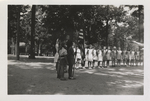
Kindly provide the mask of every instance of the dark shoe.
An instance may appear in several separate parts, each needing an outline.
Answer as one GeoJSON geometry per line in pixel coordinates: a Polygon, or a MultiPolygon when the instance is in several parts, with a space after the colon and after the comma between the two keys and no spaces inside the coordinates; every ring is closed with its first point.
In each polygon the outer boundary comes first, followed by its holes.
{"type": "Polygon", "coordinates": [[[57,76],[57,78],[60,78],[60,76],[57,76]]]}
{"type": "Polygon", "coordinates": [[[68,77],[68,79],[73,80],[77,79],[73,77],[68,77]]]}
{"type": "Polygon", "coordinates": [[[68,80],[65,78],[60,78],[60,80],[64,81],[68,80]]]}

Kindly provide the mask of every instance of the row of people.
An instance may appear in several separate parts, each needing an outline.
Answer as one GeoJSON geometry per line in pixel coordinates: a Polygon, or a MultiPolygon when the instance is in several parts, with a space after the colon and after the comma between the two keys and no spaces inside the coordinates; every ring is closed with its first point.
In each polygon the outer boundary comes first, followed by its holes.
{"type": "MultiPolygon", "coordinates": [[[[110,62],[111,60],[111,65],[114,66],[116,65],[120,66],[121,64],[122,61],[123,65],[126,65],[127,66],[136,64],[137,66],[142,63],[143,59],[143,53],[141,51],[135,50],[121,50],[120,46],[118,49],[118,51],[114,46],[111,50],[110,47],[106,48],[105,45],[102,50],[101,47],[97,48],[97,49],[93,47],[92,46],[91,44],[89,48],[85,48],[85,57],[84,61],[86,62],[87,60],[88,64],[89,69],[90,68],[95,66],[95,62],[97,61],[98,62],[98,66],[104,67],[108,67],[110,66],[110,62]]],[[[79,48],[77,46],[77,49],[74,48],[74,52],[76,52],[76,67],[78,67],[81,59],[81,52],[79,48]]]]}

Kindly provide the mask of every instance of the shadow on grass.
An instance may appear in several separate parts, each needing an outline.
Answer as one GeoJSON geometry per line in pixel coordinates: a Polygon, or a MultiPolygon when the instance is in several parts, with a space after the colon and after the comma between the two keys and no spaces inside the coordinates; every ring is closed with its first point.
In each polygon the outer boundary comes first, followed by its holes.
{"type": "MultiPolygon", "coordinates": [[[[117,69],[117,70],[113,68],[97,69],[90,70],[84,69],[86,70],[76,70],[75,73],[76,80],[72,80],[62,81],[56,78],[56,73],[54,65],[50,63],[46,63],[40,62],[37,63],[33,62],[28,62],[30,63],[21,64],[23,63],[17,64],[8,64],[8,94],[40,94],[61,95],[110,95],[143,95],[143,75],[140,76],[135,76],[135,74],[139,74],[140,75],[142,73],[142,69],[138,69],[134,71],[134,69],[131,71],[134,73],[129,73],[131,68],[130,69],[124,68],[117,69]]],[[[69,76],[66,72],[65,77],[69,76]]]]}
{"type": "Polygon", "coordinates": [[[16,62],[19,62],[17,61],[22,62],[28,63],[33,62],[40,62],[49,63],[53,63],[54,61],[54,57],[42,56],[36,56],[35,59],[29,59],[27,55],[20,55],[20,59],[18,60],[15,59],[17,58],[13,55],[8,55],[8,60],[12,60],[16,62]]]}

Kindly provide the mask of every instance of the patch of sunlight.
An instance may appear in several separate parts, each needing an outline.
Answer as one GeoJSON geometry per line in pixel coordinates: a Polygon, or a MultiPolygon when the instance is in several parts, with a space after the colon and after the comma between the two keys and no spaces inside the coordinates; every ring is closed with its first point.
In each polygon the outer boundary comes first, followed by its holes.
{"type": "Polygon", "coordinates": [[[106,75],[108,74],[100,73],[93,73],[96,75],[106,75]]]}
{"type": "Polygon", "coordinates": [[[32,90],[31,89],[27,89],[27,92],[31,92],[32,90]]]}
{"type": "Polygon", "coordinates": [[[24,65],[20,65],[19,68],[24,69],[31,69],[32,67],[24,65]]]}
{"type": "Polygon", "coordinates": [[[110,82],[107,84],[117,84],[114,82],[110,82]]]}
{"type": "Polygon", "coordinates": [[[39,69],[44,67],[41,66],[35,66],[33,68],[39,69]]]}
{"type": "Polygon", "coordinates": [[[122,71],[127,70],[122,68],[120,68],[122,69],[118,69],[122,71]]]}
{"type": "Polygon", "coordinates": [[[51,67],[45,67],[46,69],[55,70],[57,68],[51,67]]]}
{"type": "Polygon", "coordinates": [[[122,85],[122,81],[115,81],[113,82],[107,82],[106,81],[107,85],[111,86],[114,85],[119,85],[117,84],[122,85]]]}
{"type": "Polygon", "coordinates": [[[134,75],[136,73],[130,72],[124,72],[128,75],[134,75]]]}
{"type": "Polygon", "coordinates": [[[65,95],[61,92],[57,93],[53,95],[65,95]]]}
{"type": "Polygon", "coordinates": [[[122,87],[127,88],[133,88],[134,86],[134,88],[142,86],[142,84],[124,84],[126,85],[122,85],[122,87]]]}
{"type": "Polygon", "coordinates": [[[90,71],[84,71],[87,73],[92,74],[94,72],[90,71]]]}
{"type": "Polygon", "coordinates": [[[34,85],[30,85],[31,88],[34,88],[36,86],[34,85]]]}
{"type": "Polygon", "coordinates": [[[139,72],[143,72],[143,70],[138,69],[134,69],[134,71],[139,72]]]}
{"type": "Polygon", "coordinates": [[[115,77],[122,77],[124,76],[114,75],[110,75],[108,76],[115,77]]]}
{"type": "Polygon", "coordinates": [[[127,75],[123,72],[124,73],[121,72],[108,72],[110,73],[123,75],[127,75]]]}
{"type": "Polygon", "coordinates": [[[109,70],[114,71],[115,69],[110,68],[106,69],[109,70]]]}

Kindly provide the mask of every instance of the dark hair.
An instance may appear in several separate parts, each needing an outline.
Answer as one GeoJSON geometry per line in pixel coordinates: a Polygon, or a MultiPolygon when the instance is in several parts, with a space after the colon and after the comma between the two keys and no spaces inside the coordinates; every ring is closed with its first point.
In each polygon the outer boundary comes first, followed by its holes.
{"type": "Polygon", "coordinates": [[[68,40],[67,45],[68,48],[72,46],[73,44],[74,43],[70,40],[68,40]]]}

